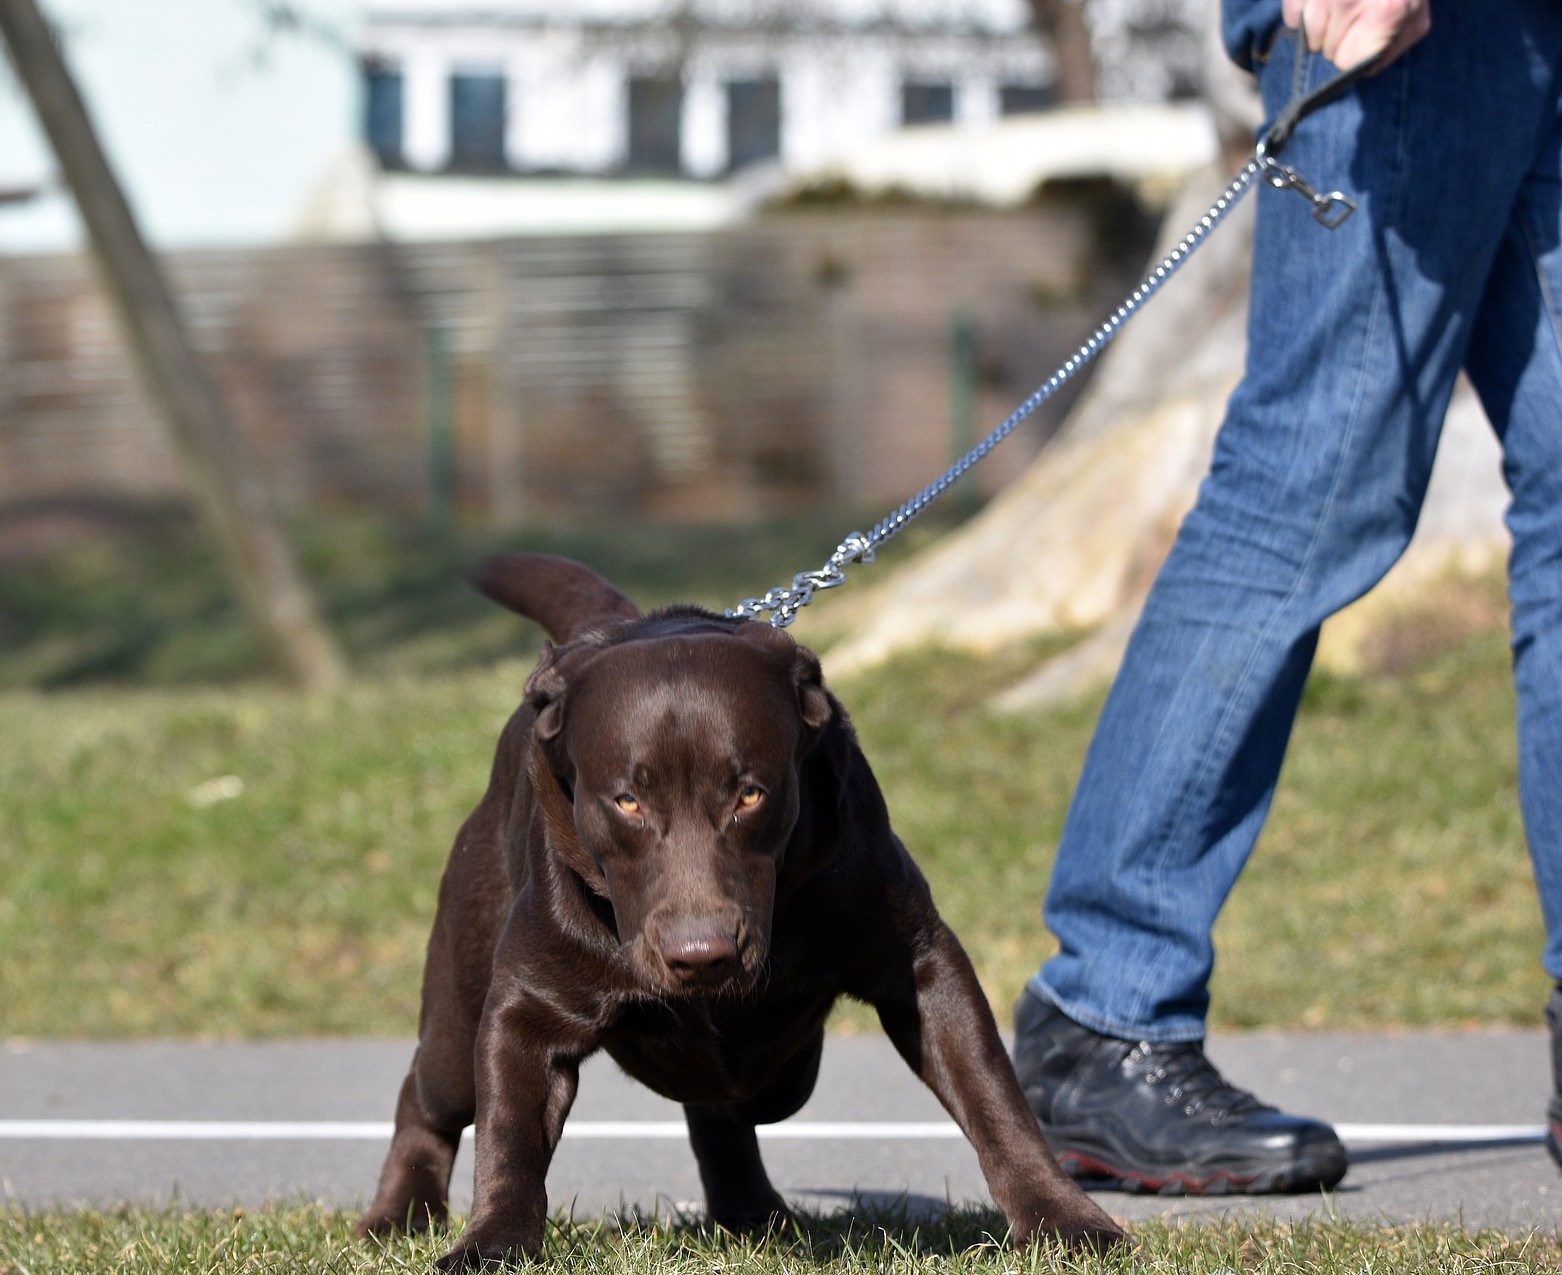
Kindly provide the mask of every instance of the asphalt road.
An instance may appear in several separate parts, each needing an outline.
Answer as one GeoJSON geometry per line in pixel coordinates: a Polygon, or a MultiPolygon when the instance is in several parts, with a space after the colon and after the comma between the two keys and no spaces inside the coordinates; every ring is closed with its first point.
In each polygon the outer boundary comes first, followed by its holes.
{"type": "MultiPolygon", "coordinates": [[[[253,1043],[17,1044],[0,1047],[0,1192],[22,1204],[157,1202],[218,1205],[310,1197],[351,1206],[368,1198],[384,1152],[394,1095],[411,1053],[411,1042],[326,1041],[253,1043]]],[[[1351,1148],[1351,1170],[1340,1190],[1326,1197],[1155,1199],[1100,1192],[1102,1204],[1121,1219],[1213,1215],[1342,1216],[1382,1223],[1450,1219],[1515,1231],[1562,1232],[1562,1178],[1537,1138],[1549,1085],[1546,1038],[1541,1032],[1486,1031],[1385,1036],[1263,1034],[1214,1039],[1209,1051],[1230,1077],[1285,1108],[1334,1120],[1351,1148]]],[[[879,1037],[829,1040],[818,1088],[807,1107],[764,1142],[766,1162],[779,1189],[792,1202],[831,1209],[858,1199],[905,1199],[915,1211],[988,1198],[971,1149],[947,1124],[936,1102],[879,1037]]],[[[691,1208],[701,1193],[676,1107],[627,1080],[603,1058],[585,1068],[578,1099],[548,1182],[552,1206],[573,1202],[577,1215],[691,1208]]],[[[471,1199],[470,1145],[457,1164],[454,1197],[463,1210],[471,1199]]]]}

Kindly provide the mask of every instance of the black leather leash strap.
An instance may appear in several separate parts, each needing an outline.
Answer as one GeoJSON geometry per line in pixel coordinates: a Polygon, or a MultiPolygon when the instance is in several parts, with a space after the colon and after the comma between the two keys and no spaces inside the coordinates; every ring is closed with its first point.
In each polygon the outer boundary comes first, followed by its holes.
{"type": "Polygon", "coordinates": [[[1314,219],[1331,230],[1339,227],[1356,209],[1356,203],[1342,191],[1322,192],[1314,189],[1294,169],[1279,163],[1277,157],[1291,137],[1297,124],[1306,116],[1341,97],[1376,69],[1380,57],[1376,55],[1335,76],[1310,93],[1302,93],[1307,57],[1306,36],[1304,27],[1297,32],[1291,96],[1286,106],[1258,141],[1254,157],[1263,180],[1275,188],[1293,190],[1311,202],[1314,219]]]}
{"type": "Polygon", "coordinates": [[[1301,119],[1342,96],[1376,69],[1381,55],[1375,55],[1338,74],[1310,93],[1303,95],[1301,89],[1308,51],[1306,45],[1306,33],[1304,25],[1296,34],[1296,52],[1293,70],[1291,97],[1286,106],[1260,140],[1260,146],[1265,154],[1273,158],[1278,156],[1301,119]]]}

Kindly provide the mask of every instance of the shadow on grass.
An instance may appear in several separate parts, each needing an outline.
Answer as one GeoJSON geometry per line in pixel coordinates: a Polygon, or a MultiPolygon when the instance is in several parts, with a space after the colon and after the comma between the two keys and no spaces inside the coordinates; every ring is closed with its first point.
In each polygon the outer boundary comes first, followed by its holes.
{"type": "Polygon", "coordinates": [[[792,1223],[783,1230],[756,1237],[737,1237],[714,1226],[702,1214],[675,1212],[671,1218],[629,1210],[596,1226],[562,1221],[555,1238],[569,1245],[589,1244],[607,1231],[628,1239],[654,1240],[689,1256],[724,1253],[728,1257],[763,1246],[770,1249],[778,1245],[804,1259],[829,1266],[832,1262],[849,1258],[855,1262],[880,1256],[927,1258],[1002,1248],[1008,1228],[1005,1218],[995,1208],[972,1205],[953,1205],[947,1200],[928,1196],[886,1192],[821,1191],[816,1194],[841,1198],[842,1206],[834,1211],[795,1209],[792,1223]]]}
{"type": "MultiPolygon", "coordinates": [[[[521,551],[561,554],[590,563],[646,608],[684,600],[720,609],[820,564],[854,522],[851,513],[818,511],[792,518],[717,527],[595,522],[580,526],[540,525],[508,531],[463,527],[438,533],[420,521],[361,514],[312,515],[294,522],[289,532],[321,610],[355,670],[368,673],[433,673],[531,653],[539,640],[536,631],[481,597],[466,583],[474,566],[495,553],[521,551]]],[[[268,671],[235,601],[210,537],[185,505],[77,500],[0,508],[0,688],[53,689],[78,686],[223,684],[264,679],[268,671]]],[[[949,523],[930,516],[918,535],[934,534],[949,523]]]]}

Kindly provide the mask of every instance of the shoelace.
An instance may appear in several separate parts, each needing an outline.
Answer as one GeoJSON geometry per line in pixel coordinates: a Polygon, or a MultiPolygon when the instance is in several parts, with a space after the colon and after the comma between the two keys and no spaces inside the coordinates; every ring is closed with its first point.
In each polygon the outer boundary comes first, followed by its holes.
{"type": "Polygon", "coordinates": [[[1146,1082],[1155,1086],[1164,1086],[1164,1099],[1168,1105],[1180,1104],[1188,1116],[1204,1115],[1216,1122],[1263,1109],[1263,1104],[1250,1093],[1227,1082],[1196,1044],[1156,1045],[1141,1043],[1132,1052],[1146,1082]]]}

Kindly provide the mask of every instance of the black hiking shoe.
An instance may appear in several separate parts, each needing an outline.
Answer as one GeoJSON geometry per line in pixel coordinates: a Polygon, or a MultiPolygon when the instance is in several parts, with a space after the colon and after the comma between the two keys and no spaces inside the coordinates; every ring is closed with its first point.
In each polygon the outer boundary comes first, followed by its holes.
{"type": "Polygon", "coordinates": [[[1545,1013],[1546,1021],[1550,1032],[1553,1084],[1553,1094],[1548,1105],[1546,1144],[1553,1159],[1562,1168],[1562,984],[1557,984],[1549,997],[1545,1013]]]}
{"type": "MultiPolygon", "coordinates": [[[[1330,1125],[1280,1112],[1226,1082],[1197,1043],[1162,1044],[1138,1043],[1100,1035],[1074,1022],[1028,990],[1016,1005],[1014,1055],[1017,1074],[1046,1139],[1064,1170],[1076,1179],[1111,1182],[1127,1192],[1178,1195],[1298,1193],[1332,1188],[1347,1171],[1346,1150],[1330,1125]]],[[[1562,996],[1552,1000],[1562,1014],[1562,996]]],[[[1553,1135],[1559,1132],[1553,1108],[1553,1135]]]]}

